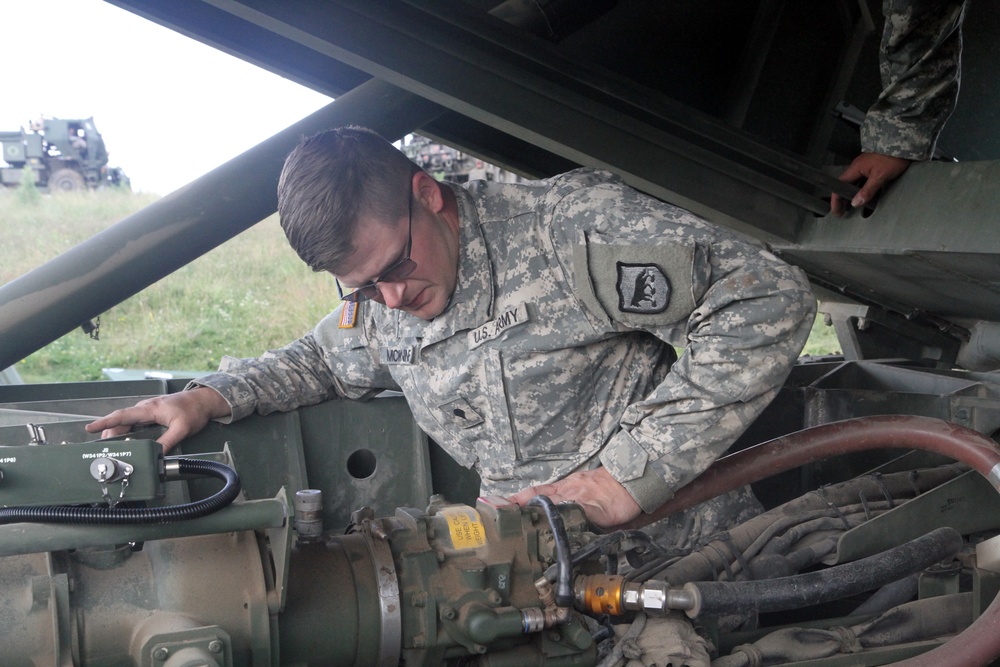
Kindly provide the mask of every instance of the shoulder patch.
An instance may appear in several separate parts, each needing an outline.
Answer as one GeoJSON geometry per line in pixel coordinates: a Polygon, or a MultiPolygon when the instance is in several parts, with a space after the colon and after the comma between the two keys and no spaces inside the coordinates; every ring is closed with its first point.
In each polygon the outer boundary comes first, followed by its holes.
{"type": "Polygon", "coordinates": [[[357,320],[358,306],[357,302],[343,302],[338,328],[351,328],[355,327],[357,320]]]}
{"type": "Polygon", "coordinates": [[[697,244],[681,239],[649,244],[625,244],[598,233],[588,233],[584,243],[574,248],[574,287],[579,298],[596,314],[602,314],[611,320],[635,327],[671,325],[688,317],[695,307],[695,279],[698,251],[697,244]]]}
{"type": "Polygon", "coordinates": [[[655,264],[631,264],[617,261],[617,288],[619,300],[618,309],[622,312],[652,314],[664,312],[668,307],[670,300],[670,281],[661,268],[655,264]]]}

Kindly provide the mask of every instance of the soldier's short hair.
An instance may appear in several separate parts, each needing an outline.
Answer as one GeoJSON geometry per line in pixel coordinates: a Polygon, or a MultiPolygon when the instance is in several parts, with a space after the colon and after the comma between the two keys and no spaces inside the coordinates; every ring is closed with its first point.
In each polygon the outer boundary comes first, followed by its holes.
{"type": "Polygon", "coordinates": [[[326,131],[303,140],[287,157],[278,183],[278,209],[281,225],[289,242],[303,261],[315,271],[335,272],[354,250],[354,236],[361,218],[391,224],[407,213],[412,174],[419,168],[390,143],[373,131],[363,127],[351,126],[326,131]]]}

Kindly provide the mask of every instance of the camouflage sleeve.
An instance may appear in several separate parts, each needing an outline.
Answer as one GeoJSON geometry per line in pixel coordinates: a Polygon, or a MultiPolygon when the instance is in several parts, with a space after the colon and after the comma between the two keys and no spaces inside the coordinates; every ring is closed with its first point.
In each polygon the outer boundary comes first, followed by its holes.
{"type": "Polygon", "coordinates": [[[913,160],[927,160],[933,156],[937,138],[956,105],[960,80],[960,60],[962,45],[961,26],[964,16],[965,0],[883,0],[885,22],[880,51],[880,69],[883,91],[869,110],[861,129],[862,151],[880,153],[913,160]]]}
{"type": "Polygon", "coordinates": [[[602,453],[601,463],[627,488],[645,512],[653,511],[701,473],[723,454],[773,399],[803,347],[812,327],[816,306],[807,280],[799,270],[777,261],[767,263],[755,262],[735,271],[711,286],[688,320],[688,346],[661,383],[641,401],[629,406],[621,420],[621,428],[602,453]]]}
{"type": "Polygon", "coordinates": [[[202,377],[191,383],[187,387],[206,386],[215,389],[226,399],[232,409],[232,417],[223,421],[238,420],[252,413],[267,414],[277,411],[288,411],[334,398],[366,399],[385,389],[397,389],[395,383],[375,361],[369,349],[363,327],[342,330],[338,325],[341,310],[339,308],[320,322],[312,332],[280,349],[269,351],[255,359],[224,358],[217,373],[202,377]]]}

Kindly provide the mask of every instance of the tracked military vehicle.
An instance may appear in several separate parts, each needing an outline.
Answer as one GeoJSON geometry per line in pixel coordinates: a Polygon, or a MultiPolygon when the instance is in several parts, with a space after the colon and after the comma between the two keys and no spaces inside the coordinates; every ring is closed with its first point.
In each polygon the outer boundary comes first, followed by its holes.
{"type": "Polygon", "coordinates": [[[1000,659],[999,449],[1000,171],[995,122],[1000,5],[969,2],[962,97],[940,145],[956,161],[916,164],[873,205],[838,219],[828,215],[831,191],[850,198],[857,189],[833,177],[859,150],[857,127],[836,113],[843,103],[866,109],[879,93],[877,54],[882,2],[860,0],[675,2],[390,0],[307,2],[114,0],[115,4],[329,94],[336,102],[62,256],[0,289],[0,367],[9,365],[276,211],[275,183],[285,156],[302,136],[340,125],[367,125],[393,141],[415,132],[524,176],[549,176],[582,164],[612,169],[637,188],[767,243],[771,251],[806,270],[844,354],[800,361],[771,405],[723,460],[666,504],[664,513],[751,483],[769,512],[684,553],[648,541],[631,527],[603,535],[592,529],[576,505],[515,507],[499,498],[477,498],[478,481],[418,430],[399,396],[358,403],[338,401],[207,429],[182,444],[179,456],[162,457],[151,430],[104,442],[84,433],[84,422],[143,397],[184,388],[174,380],[0,387],[5,425],[1,428],[0,627],[5,665],[492,665],[672,664],[677,665],[986,665],[1000,659]]]}

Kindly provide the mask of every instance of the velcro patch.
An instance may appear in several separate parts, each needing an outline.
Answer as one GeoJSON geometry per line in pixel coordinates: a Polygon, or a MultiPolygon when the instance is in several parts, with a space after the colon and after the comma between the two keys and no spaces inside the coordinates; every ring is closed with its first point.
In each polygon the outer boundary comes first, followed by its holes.
{"type": "Polygon", "coordinates": [[[481,345],[497,338],[507,331],[515,327],[523,325],[529,322],[530,318],[526,305],[522,303],[501,313],[493,320],[483,324],[470,331],[468,335],[468,345],[470,350],[477,348],[481,345]]]}
{"type": "Polygon", "coordinates": [[[356,324],[358,311],[358,304],[355,302],[343,302],[338,328],[354,328],[356,324]]]}
{"type": "Polygon", "coordinates": [[[665,312],[670,301],[670,282],[662,269],[655,264],[633,264],[617,262],[619,311],[631,313],[654,314],[665,312]]]}
{"type": "Polygon", "coordinates": [[[457,424],[462,428],[468,428],[479,425],[484,421],[482,417],[465,398],[458,398],[440,406],[447,419],[457,424]]]}
{"type": "Polygon", "coordinates": [[[698,245],[681,239],[647,245],[619,243],[616,239],[594,232],[586,234],[585,243],[574,248],[575,286],[578,297],[596,314],[603,314],[610,319],[630,326],[641,327],[671,324],[687,318],[696,306],[695,294],[701,291],[694,285],[697,266],[698,245]]]}
{"type": "Polygon", "coordinates": [[[379,360],[382,365],[414,365],[418,363],[418,353],[419,349],[417,344],[412,342],[405,342],[398,345],[384,345],[379,348],[379,360]]]}

